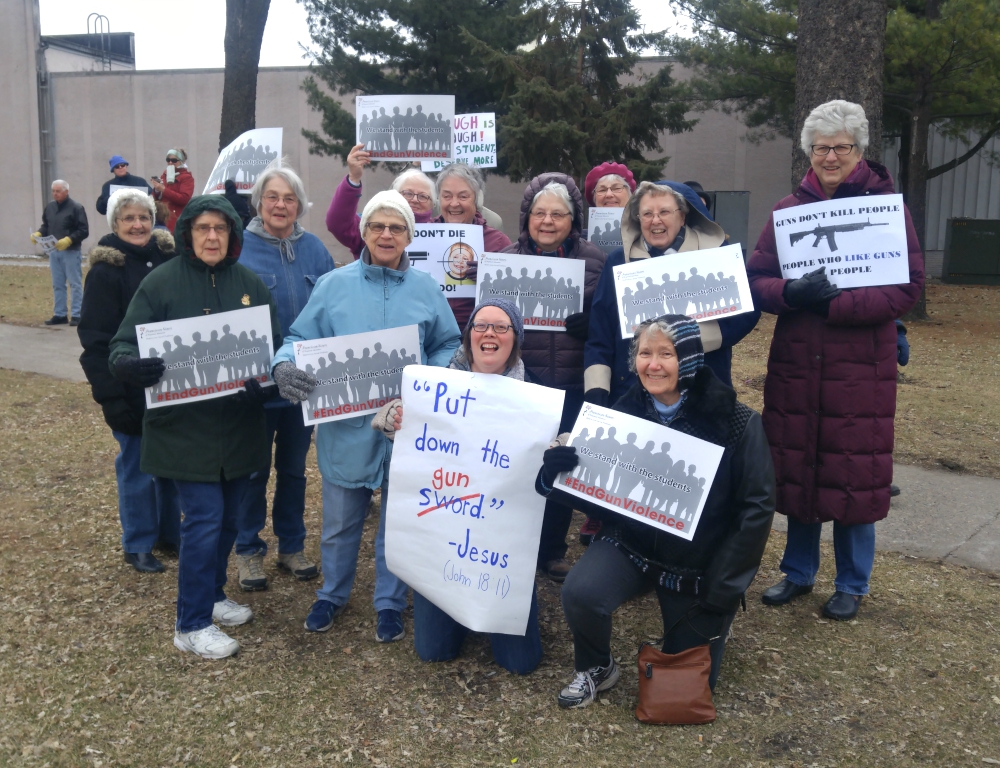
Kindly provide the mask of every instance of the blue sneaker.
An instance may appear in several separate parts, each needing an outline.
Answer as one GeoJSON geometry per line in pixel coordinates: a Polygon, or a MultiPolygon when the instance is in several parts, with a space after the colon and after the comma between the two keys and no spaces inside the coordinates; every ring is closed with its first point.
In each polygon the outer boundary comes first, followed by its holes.
{"type": "Polygon", "coordinates": [[[376,636],[377,641],[381,643],[387,643],[397,641],[403,638],[405,634],[401,612],[393,609],[383,609],[378,612],[378,618],[376,636]]]}
{"type": "Polygon", "coordinates": [[[332,626],[336,617],[343,611],[343,607],[327,600],[317,600],[312,606],[304,624],[305,629],[310,632],[327,632],[332,626]]]}

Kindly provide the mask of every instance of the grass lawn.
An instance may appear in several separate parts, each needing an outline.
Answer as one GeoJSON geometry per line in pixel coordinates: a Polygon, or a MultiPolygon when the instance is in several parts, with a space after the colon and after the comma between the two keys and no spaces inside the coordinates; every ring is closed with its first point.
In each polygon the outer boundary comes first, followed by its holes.
{"type": "MultiPolygon", "coordinates": [[[[818,609],[833,589],[832,551],[826,546],[816,591],[785,608],[769,609],[759,603],[760,591],[777,579],[783,536],[773,536],[746,612],[737,617],[715,698],[720,718],[712,725],[680,728],[641,726],[634,718],[637,646],[662,632],[656,600],[649,594],[626,605],[616,614],[613,647],[624,673],[618,686],[585,711],[561,711],[554,696],[572,675],[572,644],[559,607],[559,586],[538,579],[544,661],[534,674],[518,679],[493,665],[485,639],[470,637],[458,661],[432,665],[420,663],[413,650],[410,612],[405,613],[407,640],[385,647],[374,642],[372,524],[366,529],[353,599],[330,633],[310,636],[301,628],[317,583],[300,583],[278,572],[268,556],[269,592],[229,595],[253,606],[255,621],[231,631],[243,647],[238,657],[217,663],[177,652],[171,644],[176,592],[176,560],[164,575],[138,575],[121,560],[113,461],[117,447],[85,385],[0,369],[0,467],[0,703],[0,766],[318,766],[342,763],[382,766],[544,766],[719,765],[796,768],[839,766],[1000,766],[1000,580],[979,572],[881,552],[876,559],[872,588],[857,621],[842,624],[821,619],[818,609]]],[[[897,448],[899,460],[998,476],[998,288],[930,287],[931,321],[909,326],[913,356],[900,388],[897,448]]],[[[0,311],[5,321],[39,325],[51,306],[47,269],[0,267],[0,311]]],[[[741,397],[758,409],[772,323],[765,321],[739,348],[734,371],[741,397]]],[[[315,458],[309,457],[306,553],[317,559],[321,504],[315,458]]]]}

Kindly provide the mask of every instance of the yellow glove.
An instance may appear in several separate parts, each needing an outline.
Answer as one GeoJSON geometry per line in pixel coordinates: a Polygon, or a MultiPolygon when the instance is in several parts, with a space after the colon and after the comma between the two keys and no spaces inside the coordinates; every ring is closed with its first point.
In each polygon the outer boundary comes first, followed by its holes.
{"type": "Polygon", "coordinates": [[[30,239],[33,244],[37,244],[37,240],[42,237],[41,233],[39,232],[34,232],[30,237],[30,239]]]}
{"type": "Polygon", "coordinates": [[[57,241],[56,245],[56,249],[60,251],[64,251],[71,247],[72,241],[70,237],[65,237],[57,241]]]}

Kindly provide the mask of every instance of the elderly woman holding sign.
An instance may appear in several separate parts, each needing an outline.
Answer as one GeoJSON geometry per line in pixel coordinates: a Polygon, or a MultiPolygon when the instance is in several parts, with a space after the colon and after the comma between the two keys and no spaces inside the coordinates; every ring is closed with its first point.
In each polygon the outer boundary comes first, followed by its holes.
{"type": "MultiPolygon", "coordinates": [[[[237,535],[237,514],[251,474],[264,470],[270,461],[263,402],[269,397],[255,379],[248,377],[244,388],[232,396],[148,409],[143,419],[140,469],[147,474],[174,480],[183,513],[178,571],[177,619],[173,644],[179,649],[213,660],[236,654],[240,645],[212,623],[233,626],[251,621],[251,609],[227,598],[224,591],[228,558],[237,535]]],[[[252,271],[238,263],[243,236],[241,219],[221,194],[193,197],[177,220],[174,235],[177,255],[150,273],[139,285],[110,347],[109,367],[120,382],[137,387],[151,387],[159,382],[166,368],[163,358],[140,359],[136,327],[164,321],[198,317],[258,306],[269,307],[272,339],[281,339],[276,308],[266,286],[252,271]]]]}
{"type": "Polygon", "coordinates": [[[601,532],[569,573],[562,590],[562,603],[574,640],[576,675],[557,697],[560,707],[584,707],[617,682],[620,673],[611,654],[612,614],[623,602],[653,586],[660,603],[665,631],[663,652],[674,654],[710,641],[712,662],[710,686],[716,683],[728,631],[742,597],[756,575],[770,530],[774,509],[774,475],[759,415],[737,401],[735,392],[706,367],[699,325],[684,316],[668,315],[642,323],[631,342],[629,361],[638,382],[616,403],[613,410],[663,425],[725,448],[691,541],[647,524],[637,515],[620,514],[559,489],[558,474],[575,468],[579,460],[575,447],[561,446],[546,450],[536,486],[539,493],[577,507],[604,523],[601,532]]]}
{"type": "MultiPolygon", "coordinates": [[[[506,299],[497,298],[487,300],[474,308],[462,337],[462,344],[455,352],[448,367],[457,370],[499,375],[523,382],[525,369],[519,353],[524,337],[523,320],[516,306],[506,299]]],[[[471,631],[414,590],[414,643],[417,654],[424,662],[448,661],[457,657],[465,638],[471,631]]],[[[510,672],[523,675],[531,672],[540,664],[542,649],[538,620],[537,598],[533,590],[527,629],[523,636],[495,633],[489,634],[495,661],[510,672]]],[[[382,431],[391,441],[402,424],[403,412],[402,401],[397,399],[385,406],[373,422],[371,427],[382,431]]]]}
{"type": "MultiPolygon", "coordinates": [[[[405,250],[414,237],[415,223],[413,211],[405,198],[396,191],[378,192],[363,210],[359,227],[366,240],[358,261],[325,275],[318,283],[274,360],[273,373],[282,397],[296,403],[306,400],[319,381],[295,366],[294,342],[333,337],[415,325],[419,328],[421,363],[445,367],[459,344],[460,332],[437,282],[428,274],[412,269],[405,250]]],[[[406,606],[407,585],[387,570],[385,559],[385,524],[391,444],[385,437],[368,428],[375,413],[320,424],[317,430],[317,457],[323,481],[323,525],[321,555],[324,582],[304,623],[308,632],[325,632],[331,628],[336,617],[346,608],[355,577],[364,520],[374,489],[381,488],[380,522],[375,544],[376,577],[374,603],[378,615],[376,638],[379,642],[393,642],[405,636],[401,613],[406,606]]]]}
{"type": "MultiPolygon", "coordinates": [[[[914,307],[925,281],[920,247],[909,213],[905,212],[909,283],[840,290],[830,284],[822,268],[796,279],[784,279],[778,261],[773,212],[748,263],[748,275],[755,305],[778,316],[765,379],[763,418],[776,468],[780,512],[788,516],[787,542],[780,568],[787,577],[762,595],[765,605],[782,605],[812,590],[819,564],[821,523],[833,520],[837,572],[834,594],[823,607],[824,616],[842,620],[853,619],[868,588],[875,550],[875,523],[889,512],[896,385],[897,332],[893,322],[914,307]]],[[[868,122],[860,105],[838,100],[819,105],[806,119],[800,142],[812,165],[795,193],[781,200],[773,211],[815,202],[894,194],[893,179],[882,165],[862,158],[868,143],[868,122]]]]}
{"type": "MultiPolygon", "coordinates": [[[[565,321],[566,333],[537,330],[526,330],[522,356],[530,378],[546,386],[566,391],[560,429],[565,432],[574,422],[583,401],[583,373],[584,351],[592,300],[606,257],[599,248],[583,239],[584,218],[583,197],[572,178],[562,173],[545,173],[534,178],[525,189],[520,211],[520,235],[517,242],[506,248],[504,252],[584,261],[583,311],[568,315],[565,321]]],[[[552,501],[546,504],[538,560],[538,568],[558,583],[563,581],[570,568],[565,556],[567,549],[565,538],[572,518],[572,508],[552,501]]]]}

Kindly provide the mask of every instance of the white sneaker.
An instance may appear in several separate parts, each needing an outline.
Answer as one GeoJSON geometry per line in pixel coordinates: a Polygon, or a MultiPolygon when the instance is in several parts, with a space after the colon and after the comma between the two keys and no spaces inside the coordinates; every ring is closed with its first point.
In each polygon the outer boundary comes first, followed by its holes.
{"type": "Polygon", "coordinates": [[[215,603],[213,609],[213,620],[223,626],[238,626],[249,622],[253,617],[253,613],[251,609],[248,605],[239,604],[231,599],[227,598],[223,600],[215,603]]]}
{"type": "Polygon", "coordinates": [[[203,658],[214,659],[222,659],[236,654],[239,650],[239,645],[237,641],[231,638],[213,624],[201,630],[188,633],[183,633],[175,631],[174,644],[179,650],[191,652],[203,658]]]}

